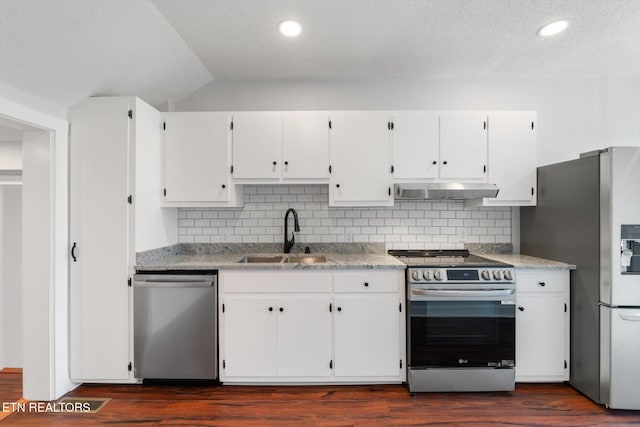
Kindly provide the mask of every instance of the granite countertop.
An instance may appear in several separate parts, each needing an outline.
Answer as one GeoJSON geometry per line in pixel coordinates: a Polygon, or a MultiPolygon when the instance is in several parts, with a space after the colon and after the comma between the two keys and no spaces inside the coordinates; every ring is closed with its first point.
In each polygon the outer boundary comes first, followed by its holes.
{"type": "MultiPolygon", "coordinates": [[[[384,244],[373,243],[361,244],[350,243],[346,244],[317,244],[309,244],[312,254],[302,254],[303,246],[295,247],[296,250],[289,254],[281,254],[282,246],[277,244],[182,244],[139,253],[135,269],[139,271],[162,270],[312,270],[335,269],[393,269],[404,270],[406,265],[385,252],[384,244]],[[239,262],[245,255],[262,257],[285,256],[297,257],[302,256],[325,256],[328,261],[312,264],[275,262],[271,263],[247,263],[239,262]]],[[[512,265],[517,269],[576,269],[575,265],[520,254],[498,253],[487,253],[482,245],[470,249],[481,256],[512,265]]],[[[504,248],[492,247],[499,250],[504,248]]]]}
{"type": "Polygon", "coordinates": [[[521,254],[482,254],[481,256],[497,261],[513,265],[517,269],[528,269],[551,270],[566,269],[573,270],[577,269],[575,265],[557,261],[549,260],[521,254]]]}
{"type": "Polygon", "coordinates": [[[307,256],[323,256],[327,257],[327,262],[311,264],[293,263],[247,263],[239,262],[245,255],[256,256],[292,256],[297,257],[306,255],[297,253],[288,254],[274,253],[222,253],[220,254],[183,254],[169,255],[144,261],[136,265],[136,270],[140,271],[159,270],[204,270],[208,269],[223,270],[311,270],[334,269],[405,269],[406,265],[389,255],[366,253],[359,254],[349,253],[314,253],[307,256]]]}

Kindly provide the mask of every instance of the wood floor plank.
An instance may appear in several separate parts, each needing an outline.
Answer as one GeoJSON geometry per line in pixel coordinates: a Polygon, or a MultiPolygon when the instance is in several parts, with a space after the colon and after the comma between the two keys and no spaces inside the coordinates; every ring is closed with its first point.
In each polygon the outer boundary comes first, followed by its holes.
{"type": "MultiPolygon", "coordinates": [[[[93,426],[111,424],[162,426],[329,426],[479,426],[503,427],[526,426],[640,426],[640,411],[613,411],[596,404],[566,384],[518,384],[514,392],[488,393],[423,393],[412,397],[404,386],[394,385],[348,386],[280,386],[148,385],[89,385],[82,386],[68,393],[67,397],[102,397],[111,399],[97,414],[67,413],[14,413],[3,420],[3,425],[28,426],[38,425],[65,426],[93,426]]],[[[0,385],[16,388],[21,382],[20,375],[0,373],[0,385]]]]}

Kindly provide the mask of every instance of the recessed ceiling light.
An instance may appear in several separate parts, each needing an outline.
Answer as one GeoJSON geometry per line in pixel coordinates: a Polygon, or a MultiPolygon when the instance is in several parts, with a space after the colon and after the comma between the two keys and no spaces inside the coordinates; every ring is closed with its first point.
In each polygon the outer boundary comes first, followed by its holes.
{"type": "Polygon", "coordinates": [[[537,33],[540,36],[546,37],[555,35],[565,30],[568,26],[569,22],[566,20],[559,20],[548,24],[540,28],[537,33]]]}
{"type": "Polygon", "coordinates": [[[278,27],[280,32],[284,35],[288,37],[296,37],[301,33],[302,29],[301,25],[297,21],[287,20],[280,23],[278,27]]]}

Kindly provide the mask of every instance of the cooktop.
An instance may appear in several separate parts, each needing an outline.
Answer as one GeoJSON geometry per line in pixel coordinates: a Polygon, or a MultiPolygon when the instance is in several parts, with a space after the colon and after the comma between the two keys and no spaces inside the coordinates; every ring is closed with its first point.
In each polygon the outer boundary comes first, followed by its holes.
{"type": "Polygon", "coordinates": [[[389,250],[388,253],[407,265],[411,267],[432,267],[455,268],[478,267],[511,266],[508,264],[478,256],[479,255],[470,254],[468,250],[428,250],[389,250]]]}

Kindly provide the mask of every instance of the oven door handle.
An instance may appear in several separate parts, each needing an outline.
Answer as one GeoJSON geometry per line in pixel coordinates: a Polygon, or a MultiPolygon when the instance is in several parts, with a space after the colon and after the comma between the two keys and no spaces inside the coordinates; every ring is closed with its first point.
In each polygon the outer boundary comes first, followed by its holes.
{"type": "Polygon", "coordinates": [[[430,290],[412,289],[411,293],[418,296],[439,297],[490,297],[509,296],[515,294],[515,289],[510,289],[488,290],[484,289],[478,290],[471,289],[467,290],[430,290]]]}

